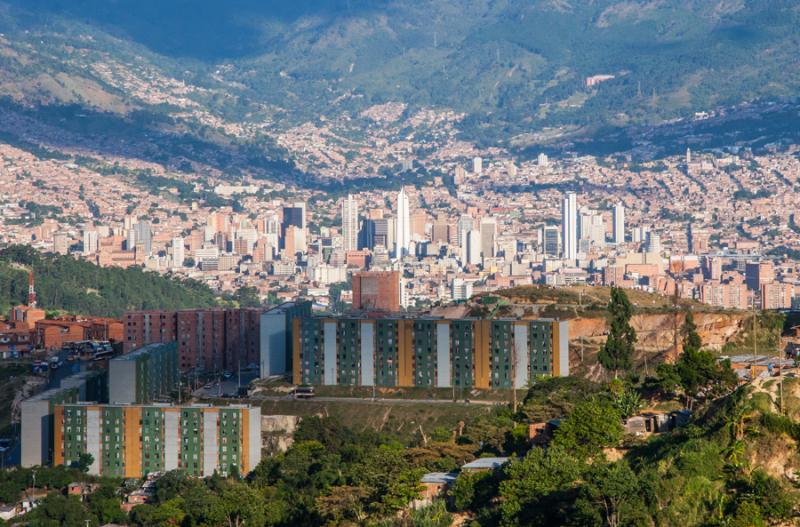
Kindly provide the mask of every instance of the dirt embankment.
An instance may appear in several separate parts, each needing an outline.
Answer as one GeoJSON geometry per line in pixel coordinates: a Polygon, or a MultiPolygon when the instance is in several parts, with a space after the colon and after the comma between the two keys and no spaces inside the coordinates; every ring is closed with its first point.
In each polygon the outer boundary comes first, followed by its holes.
{"type": "MultiPolygon", "coordinates": [[[[661,361],[674,361],[680,351],[680,331],[685,315],[681,312],[676,315],[671,313],[637,314],[632,318],[631,323],[637,334],[636,354],[635,359],[637,366],[649,370],[661,361]]],[[[597,363],[597,356],[607,337],[608,327],[607,319],[603,317],[579,318],[570,319],[570,366],[573,373],[595,379],[601,378],[602,370],[597,363]]],[[[744,312],[698,312],[693,315],[705,348],[717,350],[735,338],[743,328],[743,323],[748,314],[744,312]]]]}

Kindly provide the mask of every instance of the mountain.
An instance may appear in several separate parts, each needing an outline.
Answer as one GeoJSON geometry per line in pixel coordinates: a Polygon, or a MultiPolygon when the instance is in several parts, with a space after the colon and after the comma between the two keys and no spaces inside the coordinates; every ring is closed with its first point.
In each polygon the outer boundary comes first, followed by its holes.
{"type": "Polygon", "coordinates": [[[11,306],[25,303],[27,296],[27,270],[33,270],[35,277],[38,302],[41,308],[61,310],[84,315],[120,317],[125,310],[148,309],[170,309],[208,307],[217,306],[217,298],[206,285],[190,280],[177,280],[140,269],[101,268],[88,262],[51,254],[41,254],[30,247],[10,246],[0,250],[0,311],[6,314],[11,306]]]}
{"type": "Polygon", "coordinates": [[[795,29],[800,21],[800,7],[792,0],[413,0],[313,0],[301,2],[244,0],[217,2],[210,0],[6,0],[0,3],[0,94],[7,97],[3,112],[49,108],[51,126],[64,120],[62,106],[75,106],[101,113],[82,118],[81,127],[115,131],[106,143],[133,141],[135,149],[169,162],[185,160],[238,170],[253,164],[266,170],[300,177],[289,153],[277,145],[275,132],[324,117],[329,121],[345,116],[367,126],[375,124],[359,114],[373,105],[394,102],[409,104],[409,110],[431,106],[464,114],[458,125],[463,137],[486,145],[499,144],[520,149],[541,142],[536,136],[543,129],[556,130],[552,135],[598,137],[629,126],[647,126],[742,102],[794,100],[800,80],[794,65],[800,42],[795,29]],[[159,141],[142,140],[142,129],[158,135],[159,141]],[[125,124],[119,133],[111,122],[119,119],[125,124]],[[585,79],[599,75],[597,84],[589,86],[585,79]]]}

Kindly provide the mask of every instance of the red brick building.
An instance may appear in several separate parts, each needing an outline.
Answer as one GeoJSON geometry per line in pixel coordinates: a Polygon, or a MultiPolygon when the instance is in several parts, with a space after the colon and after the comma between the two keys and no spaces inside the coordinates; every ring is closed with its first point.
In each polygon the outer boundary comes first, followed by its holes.
{"type": "Polygon", "coordinates": [[[256,364],[260,363],[260,316],[267,308],[207,308],[173,311],[138,311],[125,313],[125,324],[124,349],[126,353],[149,343],[177,341],[180,370],[187,371],[198,369],[208,371],[236,370],[241,365],[256,364]]]}
{"type": "Polygon", "coordinates": [[[400,310],[401,293],[400,271],[373,271],[354,274],[352,278],[353,304],[353,310],[371,310],[395,312],[400,310]]]}

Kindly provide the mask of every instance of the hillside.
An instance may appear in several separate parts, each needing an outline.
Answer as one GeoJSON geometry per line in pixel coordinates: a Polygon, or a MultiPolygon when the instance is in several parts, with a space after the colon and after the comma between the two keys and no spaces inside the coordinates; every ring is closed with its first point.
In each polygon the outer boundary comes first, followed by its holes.
{"type": "Polygon", "coordinates": [[[502,144],[520,149],[554,139],[609,138],[627,147],[630,139],[615,135],[631,126],[649,125],[743,102],[794,99],[800,81],[793,66],[800,43],[794,36],[800,17],[796,3],[786,0],[744,1],[566,1],[402,0],[317,0],[305,2],[238,0],[228,2],[103,0],[6,0],[0,3],[0,96],[8,97],[0,112],[40,124],[51,146],[77,145],[87,133],[106,150],[156,158],[169,163],[200,162],[233,172],[254,166],[269,174],[301,177],[276,139],[280,131],[325,117],[327,122],[342,118],[364,128],[384,126],[362,112],[382,103],[408,103],[401,120],[423,106],[458,111],[460,133],[483,144],[502,144]],[[584,79],[596,75],[611,75],[615,78],[588,87],[584,79]],[[67,137],[51,130],[69,127],[67,137]]]}
{"type": "Polygon", "coordinates": [[[125,310],[206,307],[216,305],[217,299],[208,286],[192,281],[180,281],[136,268],[125,269],[115,268],[102,268],[88,262],[50,254],[42,255],[29,247],[13,246],[0,250],[0,312],[5,314],[12,305],[25,303],[27,296],[27,269],[34,272],[39,306],[47,310],[60,310],[86,315],[119,317],[125,310]]]}

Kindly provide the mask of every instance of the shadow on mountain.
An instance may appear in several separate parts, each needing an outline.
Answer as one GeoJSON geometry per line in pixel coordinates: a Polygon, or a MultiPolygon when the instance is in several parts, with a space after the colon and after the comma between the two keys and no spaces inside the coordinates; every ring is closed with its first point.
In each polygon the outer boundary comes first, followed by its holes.
{"type": "Polygon", "coordinates": [[[34,15],[54,15],[98,26],[118,36],[130,38],[156,52],[171,57],[184,57],[207,61],[242,58],[263,53],[266,43],[286,26],[305,16],[328,18],[358,14],[381,8],[388,4],[388,0],[305,0],[299,1],[273,0],[7,0],[34,15]]]}
{"type": "Polygon", "coordinates": [[[23,106],[4,98],[0,102],[0,140],[44,158],[65,158],[62,151],[80,151],[162,164],[172,170],[193,171],[192,163],[220,170],[231,179],[237,179],[246,170],[263,179],[303,184],[307,175],[297,169],[286,153],[267,137],[251,143],[235,142],[204,127],[174,121],[165,111],[153,110],[133,112],[127,116],[95,111],[76,105],[49,105],[23,106]]]}

